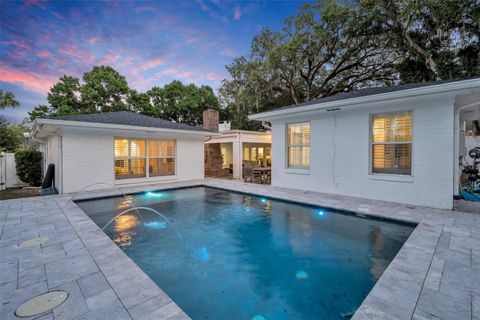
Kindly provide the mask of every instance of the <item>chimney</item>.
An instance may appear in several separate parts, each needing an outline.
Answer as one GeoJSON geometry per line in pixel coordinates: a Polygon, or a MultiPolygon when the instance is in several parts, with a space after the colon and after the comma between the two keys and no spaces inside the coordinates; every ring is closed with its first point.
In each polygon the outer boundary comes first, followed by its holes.
{"type": "Polygon", "coordinates": [[[208,109],[203,112],[203,128],[211,131],[218,132],[219,128],[219,112],[213,109],[208,109]]]}

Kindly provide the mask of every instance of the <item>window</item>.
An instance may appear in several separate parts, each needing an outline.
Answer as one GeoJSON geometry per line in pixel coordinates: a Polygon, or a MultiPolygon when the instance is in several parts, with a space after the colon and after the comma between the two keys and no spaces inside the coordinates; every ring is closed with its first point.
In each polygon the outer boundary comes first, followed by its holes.
{"type": "Polygon", "coordinates": [[[148,144],[149,154],[149,176],[162,176],[175,175],[175,140],[149,140],[148,144]]]}
{"type": "Polygon", "coordinates": [[[371,136],[372,142],[372,173],[394,174],[407,175],[411,175],[412,151],[412,111],[402,112],[380,114],[376,114],[372,115],[372,132],[371,136]]]}
{"type": "Polygon", "coordinates": [[[310,124],[307,122],[301,123],[288,124],[287,129],[287,144],[288,164],[288,168],[308,169],[310,164],[310,124]]]}
{"type": "Polygon", "coordinates": [[[145,140],[115,139],[115,175],[116,179],[139,177],[145,177],[146,174],[145,169],[146,161],[145,144],[145,140]]]}

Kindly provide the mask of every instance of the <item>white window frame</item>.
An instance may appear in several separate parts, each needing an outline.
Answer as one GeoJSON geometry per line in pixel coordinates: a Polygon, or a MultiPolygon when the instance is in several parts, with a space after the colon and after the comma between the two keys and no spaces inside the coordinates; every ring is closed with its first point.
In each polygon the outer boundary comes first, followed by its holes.
{"type": "Polygon", "coordinates": [[[147,140],[142,138],[131,138],[119,137],[115,137],[114,140],[114,175],[116,180],[132,179],[139,178],[144,178],[148,177],[148,172],[147,168],[148,164],[148,157],[147,140]],[[115,173],[115,161],[121,159],[125,159],[129,165],[129,160],[143,159],[139,157],[132,157],[131,154],[131,141],[133,140],[137,140],[144,141],[145,145],[145,158],[144,156],[145,164],[145,175],[133,175],[131,174],[119,176],[115,173]],[[128,142],[128,156],[124,157],[116,157],[115,154],[115,140],[127,140],[128,142]]]}
{"type": "Polygon", "coordinates": [[[377,180],[389,180],[403,182],[413,182],[414,170],[414,120],[415,116],[414,114],[414,110],[410,109],[404,110],[387,111],[383,112],[371,113],[369,116],[369,133],[368,131],[369,139],[369,171],[370,179],[377,180]],[[411,126],[411,138],[410,142],[389,142],[375,143],[373,140],[373,116],[392,114],[399,113],[404,113],[406,112],[410,112],[412,125],[411,126]],[[411,144],[411,157],[410,161],[411,165],[409,174],[403,174],[395,172],[390,173],[386,172],[373,172],[373,146],[380,144],[386,145],[401,144],[411,144]]]}
{"type": "Polygon", "coordinates": [[[153,138],[151,139],[147,138],[127,137],[115,136],[113,140],[113,166],[114,176],[115,180],[119,181],[130,180],[128,179],[142,181],[142,179],[150,178],[153,179],[171,178],[177,176],[177,139],[163,139],[153,138]],[[115,162],[117,159],[124,158],[128,161],[130,158],[135,159],[138,157],[130,157],[130,141],[129,144],[129,157],[115,157],[115,140],[141,140],[145,141],[145,176],[131,175],[126,175],[117,177],[115,173],[115,162]],[[174,175],[154,175],[150,176],[149,167],[150,160],[149,151],[149,140],[158,141],[174,141],[174,147],[175,157],[151,157],[154,158],[174,158],[174,175]]]}
{"type": "Polygon", "coordinates": [[[285,141],[286,149],[285,168],[287,172],[294,173],[309,173],[311,161],[310,157],[311,149],[311,121],[299,121],[297,122],[285,123],[285,141]],[[292,145],[289,144],[289,134],[288,130],[290,126],[298,125],[301,124],[308,124],[309,130],[309,137],[308,144],[292,145]],[[289,161],[290,155],[289,150],[290,152],[290,147],[309,147],[309,166],[290,166],[289,161]]]}
{"type": "Polygon", "coordinates": [[[147,160],[148,167],[146,171],[147,171],[147,177],[169,177],[176,176],[176,162],[177,151],[176,146],[177,148],[177,140],[175,139],[147,139],[147,143],[148,161],[147,160]],[[174,173],[165,175],[160,174],[156,175],[150,175],[149,169],[150,165],[150,158],[155,159],[174,159],[174,173]],[[166,141],[172,141],[174,144],[174,156],[164,156],[162,155],[158,156],[150,157],[149,150],[149,142],[151,141],[155,141],[159,142],[166,141]]]}

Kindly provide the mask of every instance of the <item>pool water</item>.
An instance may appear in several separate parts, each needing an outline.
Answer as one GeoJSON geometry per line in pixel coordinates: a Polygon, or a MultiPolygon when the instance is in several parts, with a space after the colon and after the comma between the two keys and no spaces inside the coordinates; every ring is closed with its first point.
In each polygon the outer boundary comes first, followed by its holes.
{"type": "MultiPolygon", "coordinates": [[[[148,275],[193,319],[347,319],[357,309],[413,230],[414,226],[390,221],[359,217],[347,213],[203,187],[190,188],[130,195],[136,206],[150,207],[165,215],[171,222],[173,227],[153,212],[141,211],[141,220],[133,210],[117,218],[104,230],[144,272],[148,275]]],[[[117,214],[130,207],[124,197],[76,201],[98,226],[102,227],[117,214]]]]}

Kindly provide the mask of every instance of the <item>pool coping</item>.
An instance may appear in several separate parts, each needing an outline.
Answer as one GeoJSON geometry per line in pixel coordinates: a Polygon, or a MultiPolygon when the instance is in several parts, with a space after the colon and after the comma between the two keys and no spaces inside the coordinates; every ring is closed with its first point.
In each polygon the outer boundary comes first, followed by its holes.
{"type": "MultiPolygon", "coordinates": [[[[238,192],[275,199],[357,213],[397,221],[403,221],[417,224],[412,233],[355,313],[352,319],[448,319],[442,310],[429,310],[421,298],[427,289],[431,303],[439,302],[435,294],[429,291],[438,292],[438,296],[443,299],[445,294],[440,287],[447,260],[435,257],[439,244],[443,243],[442,235],[448,232],[451,236],[466,236],[476,240],[480,235],[480,215],[421,207],[413,207],[401,204],[311,192],[246,183],[228,180],[207,179],[191,181],[166,183],[146,186],[122,187],[122,191],[128,194],[148,191],[203,186],[238,192]]],[[[74,203],[64,206],[71,195],[61,195],[41,198],[38,200],[54,201],[60,211],[67,219],[89,254],[127,312],[131,319],[190,319],[187,315],[105,234],[99,231],[99,227],[74,203]]],[[[480,319],[480,283],[465,291],[470,295],[470,319],[480,319]]],[[[480,247],[472,241],[465,246],[455,240],[454,248],[460,254],[470,250],[470,267],[476,272],[472,260],[480,251],[480,247]]],[[[118,195],[115,190],[96,190],[86,192],[77,198],[79,200],[118,195]]],[[[447,240],[450,247],[452,239],[447,240]]]]}

